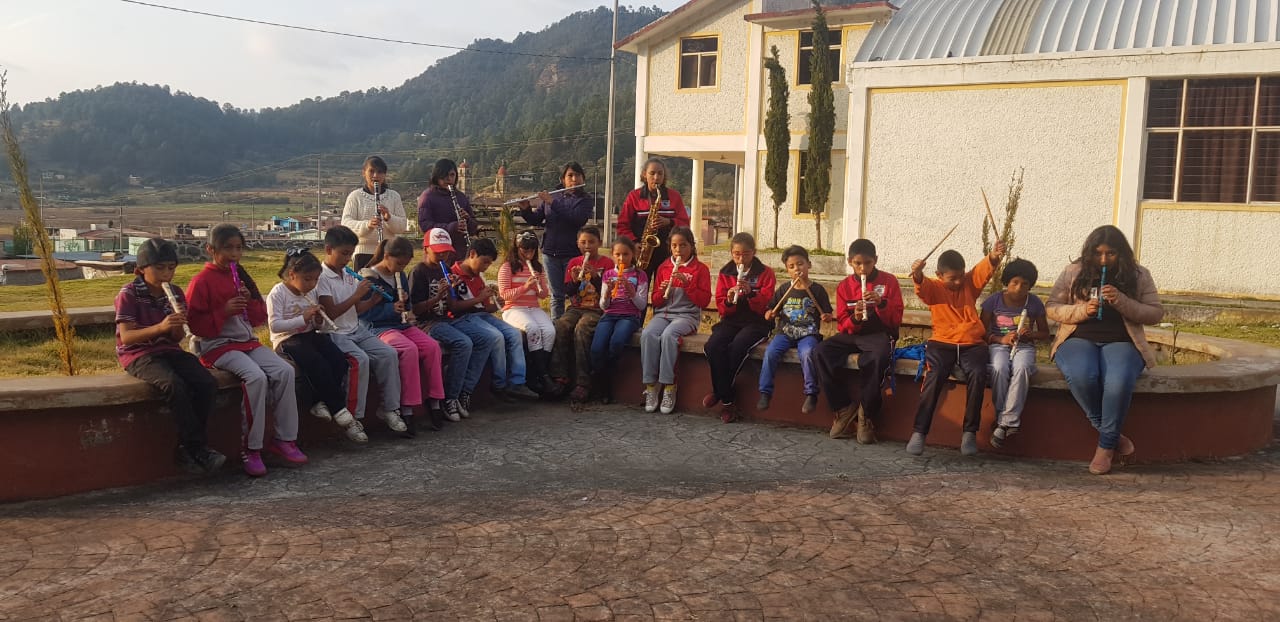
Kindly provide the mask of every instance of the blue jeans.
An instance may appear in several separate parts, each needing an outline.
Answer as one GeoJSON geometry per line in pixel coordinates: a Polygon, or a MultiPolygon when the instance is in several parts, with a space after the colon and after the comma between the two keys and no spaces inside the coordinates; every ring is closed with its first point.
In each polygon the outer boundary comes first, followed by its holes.
{"type": "Polygon", "coordinates": [[[999,425],[1012,428],[1019,428],[1022,415],[1030,385],[1030,380],[1037,372],[1035,346],[1028,344],[1018,344],[1014,357],[1010,357],[1010,346],[1002,344],[990,344],[989,349],[989,382],[991,389],[991,397],[999,425]]]}
{"type": "Polygon", "coordinates": [[[446,399],[457,399],[462,392],[471,393],[478,383],[489,354],[489,343],[475,345],[471,338],[450,323],[442,322],[434,322],[427,328],[427,333],[440,344],[444,353],[444,389],[446,399]]]}
{"type": "Polygon", "coordinates": [[[523,347],[523,338],[519,330],[488,313],[479,312],[468,314],[452,322],[453,326],[471,338],[474,347],[479,348],[481,344],[489,344],[488,358],[492,365],[491,372],[492,387],[497,390],[525,384],[526,364],[523,347]]]}
{"type": "Polygon", "coordinates": [[[544,254],[542,259],[551,290],[551,298],[550,302],[551,318],[554,321],[564,314],[566,297],[565,286],[565,274],[569,261],[573,258],[558,258],[544,254]]]}
{"type": "Polygon", "coordinates": [[[779,333],[770,341],[765,353],[760,374],[758,387],[761,394],[773,395],[774,389],[774,376],[782,358],[790,348],[796,347],[801,364],[805,395],[818,395],[819,385],[812,357],[813,350],[821,341],[821,337],[817,335],[806,336],[798,340],[779,333]]]}
{"type": "Polygon", "coordinates": [[[624,348],[628,343],[634,333],[641,326],[641,318],[630,315],[604,313],[597,324],[591,346],[591,365],[594,371],[603,371],[609,369],[620,357],[624,348]]]}
{"type": "Polygon", "coordinates": [[[1145,362],[1136,347],[1131,342],[1097,343],[1079,338],[1068,338],[1058,348],[1054,358],[1059,369],[1066,379],[1071,393],[1099,434],[1098,447],[1105,449],[1115,449],[1130,403],[1136,380],[1145,368],[1145,362]]]}

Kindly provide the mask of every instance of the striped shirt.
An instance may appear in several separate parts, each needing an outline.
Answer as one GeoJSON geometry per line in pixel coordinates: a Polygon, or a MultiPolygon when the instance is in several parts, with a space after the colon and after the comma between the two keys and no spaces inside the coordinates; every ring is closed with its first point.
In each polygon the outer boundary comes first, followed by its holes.
{"type": "Polygon", "coordinates": [[[505,302],[502,311],[518,307],[539,308],[539,299],[549,297],[550,290],[545,271],[536,273],[539,288],[522,289],[530,278],[530,272],[527,266],[521,267],[519,271],[513,274],[510,261],[503,261],[498,271],[498,282],[500,293],[505,302]]]}

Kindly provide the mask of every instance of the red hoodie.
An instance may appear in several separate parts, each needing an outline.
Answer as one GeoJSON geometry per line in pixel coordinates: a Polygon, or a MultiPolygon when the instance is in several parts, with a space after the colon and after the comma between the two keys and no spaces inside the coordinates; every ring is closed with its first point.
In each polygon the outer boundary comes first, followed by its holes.
{"type": "Polygon", "coordinates": [[[671,278],[674,267],[670,260],[664,261],[658,268],[651,288],[650,301],[656,313],[700,313],[711,301],[710,275],[707,266],[693,257],[689,263],[680,265],[679,271],[692,279],[683,285],[678,281],[671,284],[672,300],[668,301],[664,295],[664,283],[671,278]]]}
{"type": "Polygon", "coordinates": [[[220,267],[213,263],[206,263],[204,269],[195,276],[187,286],[188,320],[190,329],[197,338],[196,350],[204,363],[209,366],[227,351],[250,351],[262,345],[254,333],[252,327],[263,325],[267,322],[266,304],[250,278],[243,283],[252,293],[246,308],[247,322],[240,313],[229,317],[225,311],[226,302],[239,295],[229,268],[220,267]]]}
{"type": "Polygon", "coordinates": [[[837,303],[835,307],[840,332],[851,334],[869,334],[877,332],[885,332],[897,336],[903,318],[904,304],[900,287],[897,279],[894,275],[875,269],[867,278],[868,290],[883,286],[882,303],[868,308],[868,319],[864,321],[860,316],[855,317],[855,304],[862,300],[863,292],[859,277],[851,274],[837,286],[837,303]]]}
{"type": "Polygon", "coordinates": [[[729,291],[738,284],[738,269],[736,264],[730,260],[718,273],[715,297],[716,304],[722,321],[731,321],[737,323],[758,323],[771,326],[772,322],[765,320],[764,316],[777,284],[776,274],[757,258],[753,258],[744,280],[750,285],[750,291],[739,298],[737,304],[730,304],[728,297],[729,291]]]}

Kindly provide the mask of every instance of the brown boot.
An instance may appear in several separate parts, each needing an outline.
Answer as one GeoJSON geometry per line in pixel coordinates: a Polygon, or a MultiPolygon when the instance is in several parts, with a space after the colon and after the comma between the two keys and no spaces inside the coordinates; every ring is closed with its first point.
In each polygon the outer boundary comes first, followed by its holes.
{"type": "Polygon", "coordinates": [[[836,439],[849,438],[853,435],[850,429],[853,425],[857,417],[857,411],[855,405],[851,405],[836,412],[834,420],[829,433],[830,438],[836,439]]]}
{"type": "Polygon", "coordinates": [[[874,424],[860,407],[857,412],[857,420],[856,439],[859,444],[874,444],[877,440],[875,434],[874,424]]]}

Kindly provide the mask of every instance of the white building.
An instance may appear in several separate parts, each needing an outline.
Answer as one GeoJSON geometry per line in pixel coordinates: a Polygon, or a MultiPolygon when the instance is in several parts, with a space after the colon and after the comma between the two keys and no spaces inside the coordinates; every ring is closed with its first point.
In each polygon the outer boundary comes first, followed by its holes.
{"type": "MultiPolygon", "coordinates": [[[[895,0],[830,6],[828,20],[841,38],[832,196],[822,246],[838,249],[860,236],[877,242],[883,268],[901,274],[957,221],[962,224],[948,244],[974,260],[978,254],[983,211],[979,191],[985,189],[1000,214],[1009,176],[1025,166],[1025,188],[1015,226],[1018,254],[1037,263],[1044,282],[1078,254],[1086,234],[1098,225],[1112,223],[1124,230],[1163,290],[1280,298],[1280,254],[1267,247],[1280,229],[1280,0],[895,0]]],[[[807,87],[797,84],[798,56],[813,11],[797,0],[695,0],[618,44],[639,57],[636,124],[638,161],[651,154],[730,161],[743,168],[737,228],[771,238],[773,214],[763,176],[764,140],[761,134],[767,96],[763,59],[770,45],[778,45],[792,83],[792,180],[803,148],[807,87]]],[[[780,225],[780,239],[815,245],[812,218],[796,210],[794,180],[780,225]]]]}

